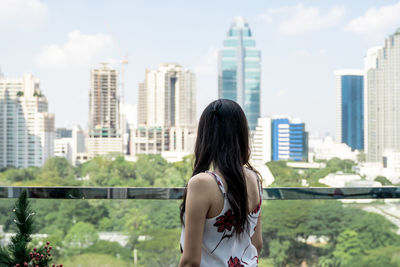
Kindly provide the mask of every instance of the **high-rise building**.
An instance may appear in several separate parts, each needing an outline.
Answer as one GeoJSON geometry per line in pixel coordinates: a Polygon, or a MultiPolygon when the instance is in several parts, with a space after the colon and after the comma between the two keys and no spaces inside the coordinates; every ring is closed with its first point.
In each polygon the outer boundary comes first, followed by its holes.
{"type": "Polygon", "coordinates": [[[367,155],[367,161],[374,162],[381,162],[383,153],[386,149],[393,150],[400,150],[400,74],[400,27],[396,32],[388,37],[382,47],[369,50],[365,62],[366,77],[365,75],[366,94],[365,111],[366,117],[365,138],[366,136],[365,148],[367,155]]]}
{"type": "Polygon", "coordinates": [[[249,126],[251,130],[255,130],[257,124],[257,120],[260,116],[260,94],[261,72],[261,51],[256,48],[256,44],[248,24],[243,17],[236,17],[230,28],[224,41],[224,46],[219,52],[218,94],[219,98],[224,98],[234,100],[243,108],[248,120],[249,126]]]}
{"type": "Polygon", "coordinates": [[[89,93],[89,127],[88,150],[89,157],[90,156],[112,153],[123,153],[123,143],[121,131],[119,106],[118,83],[118,74],[116,70],[111,68],[107,63],[102,63],[100,67],[92,70],[91,73],[91,87],[89,93]]]}
{"type": "Polygon", "coordinates": [[[271,128],[272,132],[272,160],[283,160],[304,161],[308,161],[308,134],[305,130],[305,124],[300,122],[301,121],[297,119],[293,119],[286,117],[276,117],[272,119],[272,124],[271,128]]]}
{"type": "Polygon", "coordinates": [[[196,127],[196,99],[195,76],[191,71],[175,63],[163,63],[155,70],[146,70],[145,79],[144,83],[139,84],[138,113],[138,125],[150,127],[196,127]]]}
{"type": "Polygon", "coordinates": [[[191,153],[195,137],[196,117],[196,98],[195,75],[189,70],[175,63],[166,63],[161,65],[155,70],[146,70],[145,79],[144,83],[139,83],[138,110],[138,128],[131,131],[131,154],[161,154],[178,160],[180,156],[191,153]]]}
{"type": "Polygon", "coordinates": [[[346,69],[344,70],[339,70],[335,71],[336,83],[336,89],[337,101],[336,106],[337,110],[336,115],[336,134],[337,142],[346,144],[351,147],[352,150],[360,150],[364,148],[364,74],[363,70],[356,70],[346,69]]]}
{"type": "Polygon", "coordinates": [[[47,158],[53,156],[53,144],[55,135],[54,124],[54,114],[48,113],[48,103],[46,98],[40,89],[40,81],[28,73],[21,78],[5,78],[0,77],[0,167],[4,167],[11,166],[19,168],[24,168],[30,166],[41,166],[45,162],[47,158]]]}
{"type": "Polygon", "coordinates": [[[253,136],[253,150],[251,154],[251,158],[254,163],[258,163],[261,165],[267,162],[271,161],[271,150],[272,152],[271,143],[271,117],[261,117],[263,118],[258,118],[258,122],[253,136]]]}

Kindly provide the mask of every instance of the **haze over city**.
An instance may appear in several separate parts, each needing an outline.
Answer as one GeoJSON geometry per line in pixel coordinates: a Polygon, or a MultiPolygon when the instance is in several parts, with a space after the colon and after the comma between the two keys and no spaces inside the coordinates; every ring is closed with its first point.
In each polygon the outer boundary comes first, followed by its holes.
{"type": "Polygon", "coordinates": [[[307,125],[308,131],[334,134],[335,120],[335,93],[334,70],[344,68],[363,68],[363,58],[370,47],[383,44],[385,37],[395,31],[400,24],[400,1],[390,1],[359,1],[289,2],[284,4],[280,1],[254,1],[247,3],[240,1],[206,1],[196,2],[174,1],[126,1],[115,3],[100,1],[95,3],[74,1],[56,2],[33,0],[0,1],[0,32],[6,42],[0,42],[0,67],[5,76],[18,77],[25,73],[31,73],[40,80],[42,90],[49,100],[49,111],[55,113],[56,126],[79,124],[86,128],[88,119],[88,94],[90,86],[90,70],[106,60],[119,69],[119,61],[127,56],[129,62],[125,70],[125,99],[128,104],[137,104],[138,83],[143,81],[146,67],[153,69],[163,62],[176,62],[196,73],[198,115],[210,101],[217,98],[217,53],[235,16],[242,15],[248,22],[262,56],[261,115],[283,114],[301,118],[307,125]]]}

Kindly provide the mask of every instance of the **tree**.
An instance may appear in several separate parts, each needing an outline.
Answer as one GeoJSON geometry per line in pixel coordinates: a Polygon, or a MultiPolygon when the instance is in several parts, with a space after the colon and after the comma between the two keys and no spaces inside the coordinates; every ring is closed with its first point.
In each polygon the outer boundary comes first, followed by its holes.
{"type": "Polygon", "coordinates": [[[359,256],[363,253],[362,244],[358,236],[357,232],[347,229],[339,235],[335,249],[333,252],[334,257],[337,259],[337,262],[340,262],[342,266],[348,264],[354,257],[359,256]]]}
{"type": "Polygon", "coordinates": [[[140,209],[136,208],[131,208],[125,215],[123,221],[125,221],[125,231],[128,233],[129,237],[129,246],[131,247],[132,251],[136,246],[138,242],[138,238],[140,235],[144,235],[150,224],[147,214],[143,213],[144,212],[140,209]]]}
{"type": "Polygon", "coordinates": [[[64,241],[64,245],[66,249],[66,255],[72,255],[81,253],[84,249],[96,243],[100,239],[97,232],[92,224],[84,222],[78,222],[70,229],[65,237],[64,241]]]}
{"type": "Polygon", "coordinates": [[[300,174],[292,168],[287,166],[285,161],[271,161],[266,163],[267,166],[271,172],[274,177],[274,181],[272,185],[275,186],[285,186],[294,187],[301,186],[301,178],[302,178],[300,174]]]}
{"type": "Polygon", "coordinates": [[[154,185],[155,181],[158,179],[168,179],[165,175],[165,171],[170,164],[163,158],[159,155],[139,155],[135,165],[136,165],[136,172],[137,176],[150,183],[150,185],[154,185]]]}
{"type": "Polygon", "coordinates": [[[105,254],[110,255],[116,258],[119,258],[125,261],[129,261],[131,258],[131,251],[127,248],[122,247],[118,242],[113,242],[102,240],[101,240],[96,243],[90,246],[84,250],[84,253],[88,253],[105,254]]]}
{"type": "Polygon", "coordinates": [[[29,203],[27,191],[23,190],[15,204],[15,208],[13,209],[14,215],[14,221],[18,230],[16,235],[11,238],[11,243],[6,247],[0,247],[0,267],[21,266],[35,266],[39,267],[48,266],[52,259],[50,254],[52,247],[48,247],[51,242],[46,242],[46,246],[38,248],[34,248],[32,252],[29,252],[28,245],[32,240],[31,235],[33,231],[34,220],[33,218],[35,214],[31,209],[30,203],[29,203]]]}
{"type": "Polygon", "coordinates": [[[289,241],[285,241],[281,242],[277,240],[272,240],[269,245],[270,247],[270,257],[273,259],[275,266],[282,267],[286,266],[286,264],[288,260],[288,251],[291,245],[289,241]]]}
{"type": "Polygon", "coordinates": [[[140,242],[137,247],[138,251],[139,258],[139,262],[146,266],[151,267],[156,266],[164,267],[177,266],[180,258],[179,237],[181,229],[157,229],[147,233],[151,238],[148,240],[140,242]],[[153,256],[157,254],[157,257],[153,256]]]}
{"type": "Polygon", "coordinates": [[[392,182],[385,177],[383,176],[378,176],[374,179],[376,182],[380,182],[381,184],[385,186],[386,185],[393,185],[392,182]]]}

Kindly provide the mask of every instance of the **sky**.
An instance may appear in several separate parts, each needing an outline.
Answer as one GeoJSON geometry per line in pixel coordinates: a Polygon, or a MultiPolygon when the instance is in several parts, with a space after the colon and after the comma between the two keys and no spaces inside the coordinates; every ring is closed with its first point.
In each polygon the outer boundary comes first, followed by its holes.
{"type": "Polygon", "coordinates": [[[338,69],[362,69],[364,57],[368,48],[383,44],[385,38],[400,27],[400,1],[380,0],[329,1],[225,0],[213,1],[209,0],[195,1],[182,0],[114,1],[86,1],[0,0],[0,67],[5,77],[19,77],[26,73],[31,73],[41,81],[41,89],[49,101],[49,112],[55,113],[57,128],[77,124],[86,129],[88,120],[88,94],[90,86],[90,70],[98,66],[100,62],[109,62],[119,70],[121,59],[127,58],[130,62],[125,68],[125,103],[137,104],[138,83],[143,81],[146,68],[154,69],[163,62],[176,62],[196,73],[197,87],[198,117],[207,104],[217,98],[217,53],[235,16],[243,16],[249,24],[262,55],[261,115],[286,115],[301,119],[309,132],[323,135],[335,133],[335,81],[333,72],[338,69]]]}

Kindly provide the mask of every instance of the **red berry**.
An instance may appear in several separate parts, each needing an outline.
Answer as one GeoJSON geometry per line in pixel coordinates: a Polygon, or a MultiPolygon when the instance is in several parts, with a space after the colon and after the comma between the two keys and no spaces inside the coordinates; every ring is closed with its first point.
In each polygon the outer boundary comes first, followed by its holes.
{"type": "Polygon", "coordinates": [[[52,248],[50,245],[49,249],[51,250],[52,248]]]}
{"type": "Polygon", "coordinates": [[[49,245],[50,243],[51,242],[47,241],[46,244],[49,245]]]}
{"type": "Polygon", "coordinates": [[[35,248],[32,250],[36,252],[38,250],[35,248]]]}
{"type": "Polygon", "coordinates": [[[24,266],[28,266],[28,263],[26,262],[24,262],[24,266]]]}

